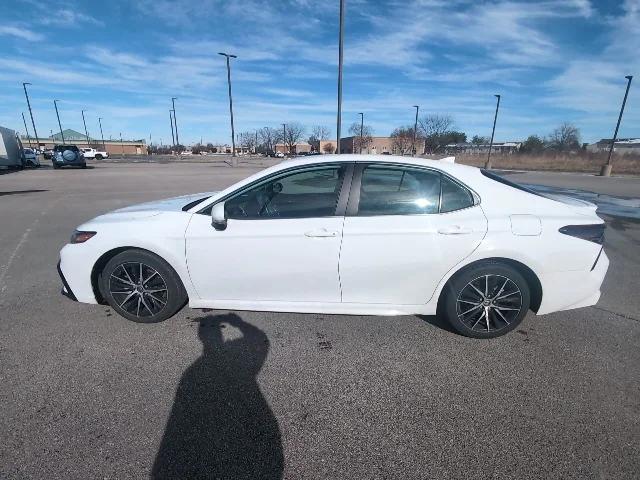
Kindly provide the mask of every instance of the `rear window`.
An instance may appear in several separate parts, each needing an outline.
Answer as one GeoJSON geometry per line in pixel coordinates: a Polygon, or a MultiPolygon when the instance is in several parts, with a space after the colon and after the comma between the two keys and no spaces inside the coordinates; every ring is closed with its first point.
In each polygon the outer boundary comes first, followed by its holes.
{"type": "Polygon", "coordinates": [[[486,177],[491,179],[497,182],[508,186],[516,189],[522,191],[538,196],[545,197],[537,192],[531,189],[524,186],[511,181],[501,176],[487,170],[481,168],[481,173],[486,177]]]}
{"type": "Polygon", "coordinates": [[[56,145],[54,148],[55,151],[61,151],[70,150],[76,152],[80,151],[79,150],[77,146],[73,145],[56,145]]]}

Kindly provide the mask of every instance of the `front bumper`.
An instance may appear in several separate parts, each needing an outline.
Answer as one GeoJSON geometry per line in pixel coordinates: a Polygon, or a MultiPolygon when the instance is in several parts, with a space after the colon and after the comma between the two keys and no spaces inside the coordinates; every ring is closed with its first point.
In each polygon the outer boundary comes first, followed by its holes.
{"type": "Polygon", "coordinates": [[[60,259],[57,264],[57,270],[63,284],[61,291],[61,294],[74,301],[78,301],[65,278],[60,266],[60,259]]]}

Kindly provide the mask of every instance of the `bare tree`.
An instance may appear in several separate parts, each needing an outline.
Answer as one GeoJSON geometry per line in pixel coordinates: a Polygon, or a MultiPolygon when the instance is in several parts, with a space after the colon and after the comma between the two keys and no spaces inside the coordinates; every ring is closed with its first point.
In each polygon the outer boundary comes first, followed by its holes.
{"type": "Polygon", "coordinates": [[[336,148],[333,142],[327,142],[323,147],[323,149],[324,153],[328,154],[332,154],[335,153],[336,148]]]}
{"type": "Polygon", "coordinates": [[[358,122],[353,122],[349,128],[349,134],[354,137],[354,153],[359,153],[367,149],[371,144],[373,140],[373,134],[374,132],[371,126],[367,125],[362,125],[362,139],[360,136],[361,128],[361,124],[358,122]]]}
{"type": "Polygon", "coordinates": [[[325,126],[312,126],[311,133],[307,142],[312,143],[327,140],[330,138],[331,132],[329,128],[325,126]]]}
{"type": "Polygon", "coordinates": [[[565,151],[578,150],[580,147],[580,133],[577,127],[570,123],[566,122],[557,128],[547,137],[546,142],[551,149],[559,151],[565,151]]]}
{"type": "Polygon", "coordinates": [[[445,140],[446,133],[454,129],[454,122],[452,117],[448,115],[439,115],[427,115],[420,118],[418,122],[418,132],[421,137],[425,139],[425,153],[433,153],[442,148],[444,144],[446,144],[445,140]]]}
{"type": "Polygon", "coordinates": [[[273,128],[269,127],[265,127],[259,130],[259,140],[261,149],[266,153],[271,153],[275,151],[275,145],[281,140],[281,136],[282,132],[278,129],[273,128]]]}
{"type": "Polygon", "coordinates": [[[241,132],[238,137],[240,146],[250,151],[251,153],[256,145],[256,137],[255,132],[245,131],[247,132],[241,132]]]}
{"type": "Polygon", "coordinates": [[[391,133],[392,149],[394,153],[398,153],[402,155],[411,154],[413,143],[413,126],[406,126],[397,128],[391,133]]]}
{"type": "Polygon", "coordinates": [[[296,143],[300,142],[303,138],[305,133],[305,127],[301,124],[297,122],[291,122],[286,124],[286,133],[285,144],[287,145],[289,153],[294,153],[296,143]]]}

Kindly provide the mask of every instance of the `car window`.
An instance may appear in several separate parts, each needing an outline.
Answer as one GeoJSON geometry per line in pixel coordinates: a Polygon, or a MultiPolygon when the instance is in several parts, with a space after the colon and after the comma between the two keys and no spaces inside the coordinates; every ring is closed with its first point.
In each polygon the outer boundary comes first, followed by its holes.
{"type": "Polygon", "coordinates": [[[56,151],[61,151],[70,150],[76,152],[78,152],[79,151],[77,146],[73,145],[58,145],[53,149],[56,151]]]}
{"type": "Polygon", "coordinates": [[[442,177],[442,188],[440,213],[444,213],[459,210],[473,206],[474,202],[472,194],[465,188],[444,175],[442,177]]]}
{"type": "Polygon", "coordinates": [[[366,216],[375,215],[395,215],[428,214],[438,213],[440,194],[440,174],[429,170],[381,166],[367,166],[362,174],[358,215],[366,216]]]}
{"type": "Polygon", "coordinates": [[[307,218],[331,216],[335,214],[338,199],[346,167],[341,165],[328,165],[330,166],[317,167],[283,175],[270,179],[238,194],[225,202],[225,212],[228,219],[258,219],[307,218]]]}

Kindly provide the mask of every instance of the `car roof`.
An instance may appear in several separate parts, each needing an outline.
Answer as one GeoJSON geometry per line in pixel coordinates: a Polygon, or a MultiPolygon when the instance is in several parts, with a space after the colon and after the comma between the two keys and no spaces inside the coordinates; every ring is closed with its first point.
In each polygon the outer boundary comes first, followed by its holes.
{"type": "Polygon", "coordinates": [[[403,164],[434,168],[444,171],[453,175],[463,174],[473,172],[478,172],[478,168],[471,166],[458,164],[454,163],[455,157],[447,157],[439,160],[395,155],[349,154],[328,154],[309,157],[307,156],[288,159],[271,168],[276,170],[276,167],[288,168],[294,166],[312,164],[343,162],[358,162],[389,164],[403,164]]]}

